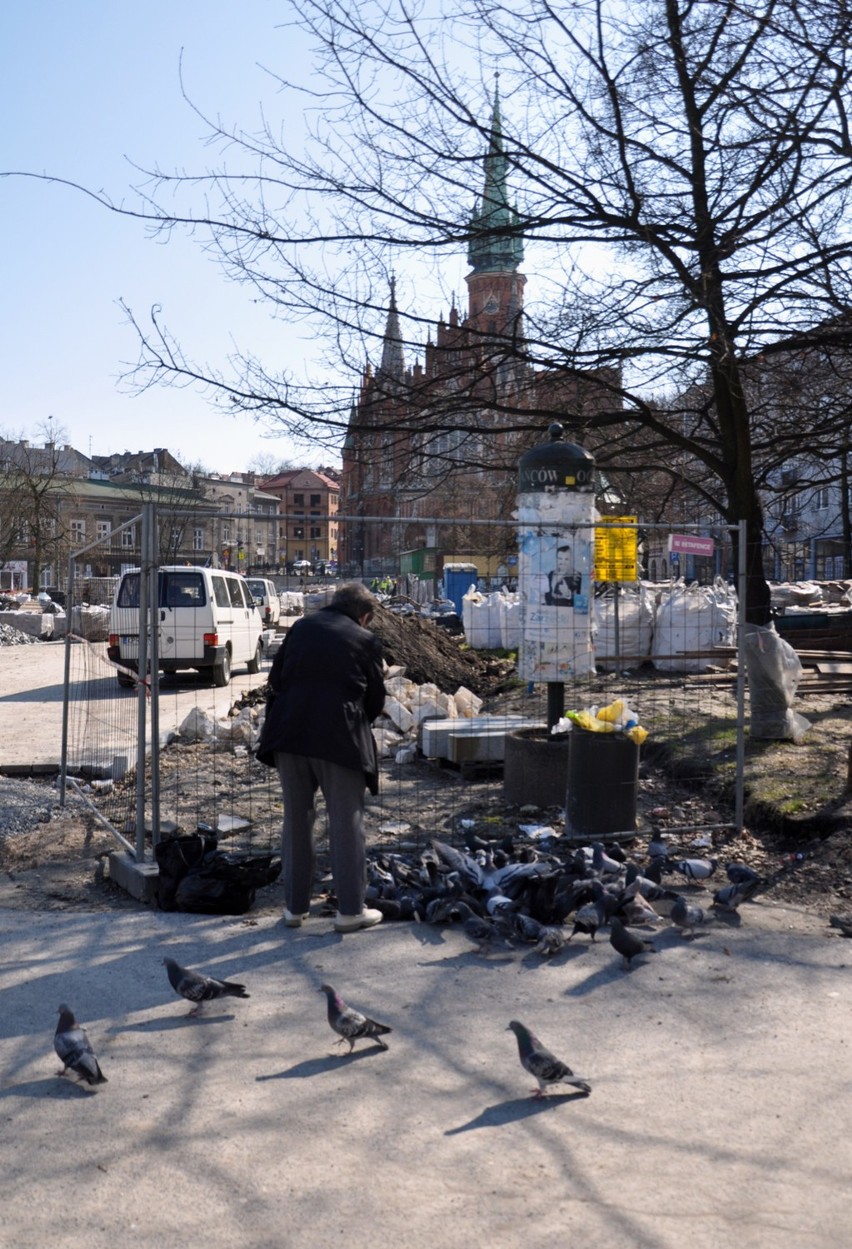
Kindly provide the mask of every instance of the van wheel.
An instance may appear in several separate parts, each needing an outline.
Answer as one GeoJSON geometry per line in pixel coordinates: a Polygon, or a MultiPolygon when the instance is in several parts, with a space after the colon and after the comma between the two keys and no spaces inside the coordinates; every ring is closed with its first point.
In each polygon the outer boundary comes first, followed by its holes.
{"type": "Polygon", "coordinates": [[[256,647],[254,658],[247,663],[247,672],[250,674],[257,674],[260,670],[263,650],[262,641],[259,640],[256,647]]]}
{"type": "Polygon", "coordinates": [[[135,684],[134,678],[123,672],[116,672],[117,680],[120,687],[125,688],[133,688],[135,684]]]}
{"type": "Polygon", "coordinates": [[[225,650],[221,661],[213,666],[212,672],[214,685],[218,687],[224,687],[229,684],[231,677],[230,651],[225,650]]]}

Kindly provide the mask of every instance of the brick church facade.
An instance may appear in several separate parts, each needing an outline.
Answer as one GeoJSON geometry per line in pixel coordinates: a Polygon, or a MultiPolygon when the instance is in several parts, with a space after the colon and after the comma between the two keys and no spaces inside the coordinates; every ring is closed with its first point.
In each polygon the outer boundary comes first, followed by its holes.
{"type": "Polygon", "coordinates": [[[509,203],[499,100],[495,95],[482,194],[470,220],[468,308],[464,316],[453,303],[448,318],[439,320],[419,359],[407,366],[394,282],[378,367],[367,366],[350,418],[343,450],[340,503],[341,564],[365,573],[398,568],[400,554],[420,548],[435,550],[440,558],[476,557],[512,566],[515,537],[510,521],[516,498],[517,460],[526,448],[543,440],[549,418],[607,401],[607,389],[590,376],[577,379],[535,370],[527,359],[523,311],[523,244],[516,211],[509,203]]]}

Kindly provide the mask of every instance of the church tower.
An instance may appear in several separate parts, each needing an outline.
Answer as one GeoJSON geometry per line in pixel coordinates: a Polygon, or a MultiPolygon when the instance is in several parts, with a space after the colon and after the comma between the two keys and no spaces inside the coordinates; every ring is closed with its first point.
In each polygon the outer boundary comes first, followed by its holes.
{"type": "Polygon", "coordinates": [[[466,276],[469,295],[468,326],[474,337],[498,337],[516,342],[523,337],[522,323],[523,295],[526,277],[517,271],[524,255],[517,211],[508,203],[507,184],[507,159],[504,150],[499,95],[496,87],[495,92],[488,151],[485,157],[484,190],[470,221],[471,238],[468,247],[468,259],[473,271],[466,276]]]}

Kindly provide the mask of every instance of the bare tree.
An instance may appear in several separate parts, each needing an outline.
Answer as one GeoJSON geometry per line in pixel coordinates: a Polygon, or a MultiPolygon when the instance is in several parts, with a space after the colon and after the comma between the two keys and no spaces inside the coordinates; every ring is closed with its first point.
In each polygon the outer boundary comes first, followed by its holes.
{"type": "Polygon", "coordinates": [[[40,586],[43,568],[57,558],[66,536],[62,521],[62,500],[69,490],[67,467],[63,462],[63,431],[46,424],[35,432],[45,439],[43,446],[34,445],[24,436],[0,436],[0,569],[15,558],[26,561],[31,570],[31,588],[36,594],[40,586]]]}
{"type": "MultiPolygon", "coordinates": [[[[140,331],[139,384],[199,382],[229,406],[279,424],[286,434],[335,447],[347,428],[353,379],[361,376],[366,347],[375,351],[383,332],[388,277],[407,255],[439,263],[495,227],[485,201],[471,202],[481,182],[480,159],[492,136],[482,82],[471,81],[470,66],[500,66],[500,92],[513,125],[503,133],[509,177],[519,202],[498,228],[507,242],[523,237],[548,283],[538,309],[527,308],[523,333],[497,344],[481,342],[486,375],[501,377],[510,363],[558,377],[597,376],[610,399],[571,421],[577,439],[591,439],[604,468],[638,472],[648,465],[678,481],[687,469],[694,494],[728,523],[747,521],[747,617],[758,625],[769,620],[769,593],[762,568],[762,485],[807,436],[827,458],[844,445],[845,420],[829,419],[803,394],[799,421],[780,425],[749,384],[748,370],[760,359],[769,367],[821,346],[844,352],[849,347],[849,202],[852,159],[849,108],[852,9],[840,0],[639,0],[631,6],[600,0],[558,4],[550,0],[461,0],[437,21],[400,0],[302,0],[299,21],[313,36],[319,62],[308,93],[314,132],[306,149],[290,150],[271,121],[255,132],[211,124],[211,138],[227,149],[227,162],[198,176],[154,174],[138,212],[167,231],[183,225],[203,234],[230,274],[269,300],[276,314],[324,325],[341,384],[302,388],[246,356],[230,372],[187,360],[157,313],[140,331]]],[[[493,386],[488,396],[495,438],[530,433],[557,406],[547,388],[493,386]]],[[[423,406],[425,455],[468,425],[483,402],[483,387],[423,406]]],[[[402,341],[419,350],[430,316],[400,307],[402,341]]],[[[287,108],[296,89],[280,82],[287,108]]]]}

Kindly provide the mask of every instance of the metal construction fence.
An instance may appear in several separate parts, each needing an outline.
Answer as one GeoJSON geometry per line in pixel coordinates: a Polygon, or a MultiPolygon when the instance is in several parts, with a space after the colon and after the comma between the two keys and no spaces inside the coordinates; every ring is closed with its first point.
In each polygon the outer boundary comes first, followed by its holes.
{"type": "MultiPolygon", "coordinates": [[[[423,636],[422,665],[389,653],[388,705],[375,730],[382,760],[380,794],[368,803],[367,829],[371,844],[416,850],[433,838],[459,838],[474,825],[499,827],[509,809],[528,823],[561,827],[566,787],[562,761],[537,791],[530,767],[505,755],[516,739],[547,737],[561,714],[621,705],[632,710],[648,736],[641,750],[638,827],[652,827],[663,784],[680,786],[683,828],[698,836],[704,824],[691,810],[691,796],[714,784],[719,827],[737,828],[742,822],[745,673],[739,593],[720,573],[719,550],[689,560],[690,579],[658,576],[664,551],[669,571],[686,566],[685,556],[673,563],[668,527],[641,526],[646,570],[654,552],[658,577],[589,578],[570,604],[558,601],[558,570],[525,572],[517,559],[517,523],[488,524],[488,541],[478,541],[474,523],[435,518],[425,523],[429,546],[392,550],[389,533],[410,542],[411,524],[360,518],[374,550],[387,546],[386,571],[362,578],[375,588],[403,632],[411,615],[427,622],[428,632],[412,631],[412,646],[423,636]],[[564,662],[559,681],[541,678],[529,668],[531,651],[545,654],[555,638],[564,662]],[[469,663],[472,689],[441,672],[445,653],[469,663]],[[522,620],[528,651],[520,668],[522,620]]],[[[300,590],[281,590],[286,613],[276,630],[266,630],[262,668],[253,675],[236,666],[229,686],[217,689],[206,672],[162,673],[157,659],[160,630],[143,625],[154,666],[140,653],[141,680],[122,684],[108,655],[109,602],[88,602],[92,587],[79,573],[90,561],[88,547],[70,559],[62,783],[79,791],[129,854],[144,863],[160,835],[210,829],[236,848],[268,851],[278,847],[283,810],[277,775],[254,758],[271,656],[298,612],[314,610],[328,600],[335,583],[315,577],[300,590]]],[[[149,587],[157,587],[157,518],[150,506],[132,524],[140,546],[130,547],[120,529],[103,539],[120,547],[127,566],[140,567],[149,587]]],[[[623,518],[612,524],[614,550],[595,551],[595,563],[637,546],[637,523],[623,518]]],[[[617,782],[603,775],[585,779],[605,791],[617,782]]],[[[555,536],[545,533],[547,557],[558,555],[555,536]]],[[[148,618],[160,619],[154,589],[148,618]]],[[[700,527],[681,525],[687,537],[700,527]]]]}

